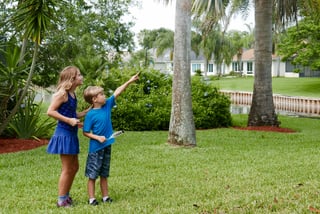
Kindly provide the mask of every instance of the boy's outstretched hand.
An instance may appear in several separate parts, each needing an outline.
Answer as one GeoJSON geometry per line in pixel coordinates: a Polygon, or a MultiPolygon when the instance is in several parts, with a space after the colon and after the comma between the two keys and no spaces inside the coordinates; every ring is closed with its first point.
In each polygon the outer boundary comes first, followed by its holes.
{"type": "Polygon", "coordinates": [[[125,83],[116,89],[114,93],[115,98],[117,98],[129,85],[139,79],[139,76],[140,72],[139,72],[133,76],[125,83]]]}
{"type": "Polygon", "coordinates": [[[129,81],[127,82],[131,83],[139,79],[140,72],[138,72],[138,73],[131,77],[129,81]]]}

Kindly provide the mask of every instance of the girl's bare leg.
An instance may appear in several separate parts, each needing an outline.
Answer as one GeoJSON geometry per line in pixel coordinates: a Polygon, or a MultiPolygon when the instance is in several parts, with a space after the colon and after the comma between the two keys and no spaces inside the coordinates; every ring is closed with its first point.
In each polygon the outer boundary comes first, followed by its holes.
{"type": "Polygon", "coordinates": [[[79,166],[78,155],[60,155],[62,165],[62,169],[59,181],[58,188],[58,192],[59,196],[63,196],[70,192],[71,187],[76,174],[79,168],[79,166]]]}

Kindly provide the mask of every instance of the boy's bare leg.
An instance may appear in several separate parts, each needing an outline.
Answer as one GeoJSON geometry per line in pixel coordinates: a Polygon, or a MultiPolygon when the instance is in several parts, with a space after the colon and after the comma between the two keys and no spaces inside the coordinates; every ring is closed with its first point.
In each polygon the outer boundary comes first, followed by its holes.
{"type": "Polygon", "coordinates": [[[104,197],[108,196],[108,183],[107,178],[103,177],[100,177],[100,185],[102,197],[104,197]]]}
{"type": "Polygon", "coordinates": [[[95,198],[95,181],[97,180],[93,179],[89,179],[88,182],[88,187],[87,185],[88,189],[89,199],[95,198]]]}

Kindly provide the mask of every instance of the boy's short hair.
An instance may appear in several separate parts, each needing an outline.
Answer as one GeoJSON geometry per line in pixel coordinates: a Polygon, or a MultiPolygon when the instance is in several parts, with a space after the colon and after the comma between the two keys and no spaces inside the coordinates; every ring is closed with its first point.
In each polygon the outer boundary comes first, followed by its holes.
{"type": "Polygon", "coordinates": [[[86,102],[90,103],[88,104],[93,104],[93,97],[97,96],[98,94],[103,92],[105,90],[102,87],[98,86],[88,86],[84,91],[83,95],[86,102]]]}

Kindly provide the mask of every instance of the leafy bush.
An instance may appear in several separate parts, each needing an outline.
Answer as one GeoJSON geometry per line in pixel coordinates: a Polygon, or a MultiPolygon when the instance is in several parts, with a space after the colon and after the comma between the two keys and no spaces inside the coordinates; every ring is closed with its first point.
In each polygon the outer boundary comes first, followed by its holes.
{"type": "MultiPolygon", "coordinates": [[[[155,70],[144,70],[140,75],[140,79],[134,84],[128,87],[124,93],[120,95],[116,102],[117,105],[112,113],[113,125],[115,129],[134,130],[138,131],[147,130],[168,130],[169,126],[171,110],[171,97],[172,77],[155,70]]],[[[227,127],[231,125],[230,102],[229,98],[219,93],[217,88],[201,80],[201,77],[192,77],[192,83],[193,109],[196,128],[206,128],[227,127]]],[[[105,90],[111,94],[115,89],[129,79],[134,73],[126,70],[115,70],[109,73],[109,84],[112,88],[104,86],[105,90]]]]}
{"type": "Polygon", "coordinates": [[[31,92],[26,98],[24,103],[21,106],[17,113],[10,122],[6,130],[7,135],[13,137],[11,136],[15,136],[18,138],[28,139],[32,138],[36,139],[41,138],[49,138],[52,132],[53,127],[55,126],[56,122],[42,113],[41,106],[42,102],[38,103],[34,103],[35,93],[31,92]]]}
{"type": "Polygon", "coordinates": [[[230,126],[232,121],[231,117],[230,108],[231,103],[230,99],[226,96],[220,93],[217,88],[210,84],[210,82],[204,82],[201,78],[194,77],[192,80],[192,95],[193,111],[195,123],[196,128],[201,128],[203,129],[221,127],[226,127],[230,126]]]}
{"type": "MultiPolygon", "coordinates": [[[[121,94],[117,100],[117,105],[112,114],[113,122],[114,129],[135,130],[167,130],[169,126],[171,107],[171,82],[172,84],[171,76],[166,75],[154,70],[149,71],[145,70],[140,74],[140,78],[136,83],[129,86],[123,94],[121,94]]],[[[124,75],[121,81],[118,85],[119,86],[130,78],[130,75],[124,75]]]]}

